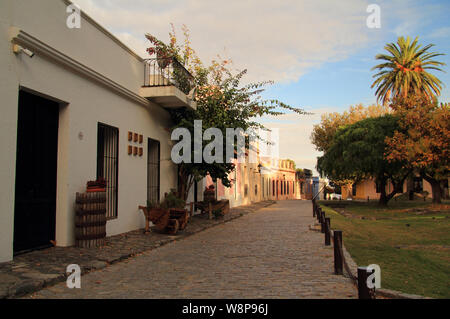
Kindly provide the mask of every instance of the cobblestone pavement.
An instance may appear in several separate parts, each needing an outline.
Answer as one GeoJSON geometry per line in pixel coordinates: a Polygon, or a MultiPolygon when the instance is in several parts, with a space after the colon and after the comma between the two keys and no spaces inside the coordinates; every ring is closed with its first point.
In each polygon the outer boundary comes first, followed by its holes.
{"type": "Polygon", "coordinates": [[[333,275],[333,247],[324,247],[322,234],[309,230],[309,226],[313,223],[311,201],[281,201],[274,205],[264,208],[235,220],[206,230],[185,239],[173,242],[135,257],[82,276],[82,289],[68,289],[63,282],[52,287],[46,288],[26,298],[354,298],[358,295],[349,278],[333,275]]]}
{"type": "Polygon", "coordinates": [[[274,201],[265,201],[232,208],[225,218],[208,220],[208,214],[196,215],[191,218],[186,229],[173,236],[158,231],[152,227],[152,232],[146,236],[141,229],[106,238],[106,245],[96,248],[56,247],[35,251],[14,257],[13,261],[0,264],[0,299],[17,297],[37,291],[43,288],[66,280],[66,266],[72,264],[79,264],[82,274],[104,268],[110,265],[149,250],[155,249],[170,242],[182,239],[225,222],[230,221],[257,210],[275,203],[274,201]]]}

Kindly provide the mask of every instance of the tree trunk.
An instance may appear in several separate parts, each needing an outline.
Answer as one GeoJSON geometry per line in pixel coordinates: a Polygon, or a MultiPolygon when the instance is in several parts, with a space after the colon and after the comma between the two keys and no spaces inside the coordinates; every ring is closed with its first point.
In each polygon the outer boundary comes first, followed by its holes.
{"type": "Polygon", "coordinates": [[[440,184],[438,181],[437,183],[433,183],[432,185],[433,203],[438,204],[442,203],[441,202],[441,194],[442,196],[440,184]]]}
{"type": "Polygon", "coordinates": [[[380,179],[379,178],[381,190],[380,191],[380,196],[379,205],[382,206],[387,206],[388,202],[397,194],[403,192],[403,186],[404,182],[407,175],[405,175],[405,177],[404,177],[399,180],[393,178],[392,176],[388,179],[389,178],[384,177],[380,179]],[[393,186],[393,190],[390,194],[386,194],[386,185],[389,179],[392,182],[393,186]]]}
{"type": "Polygon", "coordinates": [[[407,186],[408,198],[410,201],[414,200],[414,189],[413,191],[414,185],[414,181],[412,177],[409,177],[407,181],[407,186]]]}
{"type": "Polygon", "coordinates": [[[380,193],[379,206],[387,206],[389,200],[387,195],[386,192],[386,179],[384,178],[380,178],[382,179],[377,179],[377,183],[379,183],[380,189],[380,193]]]}
{"type": "Polygon", "coordinates": [[[440,204],[441,202],[441,192],[440,181],[425,174],[423,174],[422,177],[428,182],[429,182],[432,188],[432,192],[433,202],[435,204],[440,204]]]}

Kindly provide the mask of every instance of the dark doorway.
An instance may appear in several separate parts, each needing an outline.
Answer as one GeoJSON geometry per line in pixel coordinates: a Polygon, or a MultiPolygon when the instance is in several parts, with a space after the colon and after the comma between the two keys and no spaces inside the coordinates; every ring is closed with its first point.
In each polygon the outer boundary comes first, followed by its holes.
{"type": "Polygon", "coordinates": [[[17,146],[16,171],[14,229],[14,254],[51,246],[51,240],[55,240],[56,198],[57,173],[58,128],[59,108],[60,104],[24,91],[19,91],[17,146]]]}
{"type": "Polygon", "coordinates": [[[148,202],[154,204],[159,203],[160,199],[160,142],[149,138],[148,141],[148,158],[147,167],[148,171],[147,186],[147,198],[148,202]]]}

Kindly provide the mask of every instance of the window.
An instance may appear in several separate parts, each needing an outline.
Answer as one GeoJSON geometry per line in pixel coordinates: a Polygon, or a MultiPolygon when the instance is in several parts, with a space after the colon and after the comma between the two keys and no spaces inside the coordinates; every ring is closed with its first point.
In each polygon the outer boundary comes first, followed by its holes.
{"type": "Polygon", "coordinates": [[[107,181],[106,194],[107,199],[106,208],[106,215],[108,219],[114,219],[118,217],[118,152],[119,130],[117,128],[100,123],[98,123],[97,150],[97,178],[103,178],[107,181]]]}
{"type": "Polygon", "coordinates": [[[289,191],[289,181],[287,184],[287,194],[289,195],[290,194],[289,191]]]}
{"type": "MultiPolygon", "coordinates": [[[[160,199],[160,142],[149,138],[148,141],[148,148],[147,171],[148,174],[147,179],[147,200],[151,203],[159,203],[160,199]]],[[[198,189],[194,188],[195,192],[195,196],[197,196],[197,190],[198,189]]]]}
{"type": "Polygon", "coordinates": [[[275,182],[276,181],[272,180],[272,196],[275,196],[275,182]]]}
{"type": "Polygon", "coordinates": [[[352,196],[356,196],[357,190],[357,185],[355,182],[352,186],[352,196]]]}

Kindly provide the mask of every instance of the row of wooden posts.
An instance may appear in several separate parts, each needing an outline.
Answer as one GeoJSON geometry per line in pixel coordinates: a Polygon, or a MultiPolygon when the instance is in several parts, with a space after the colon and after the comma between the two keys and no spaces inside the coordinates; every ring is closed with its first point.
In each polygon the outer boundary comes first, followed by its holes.
{"type": "MultiPolygon", "coordinates": [[[[325,236],[324,240],[325,246],[331,246],[331,239],[333,239],[334,255],[334,271],[336,275],[343,275],[345,259],[343,252],[342,237],[342,230],[331,230],[331,221],[329,217],[326,217],[325,213],[320,206],[316,203],[315,199],[312,200],[313,206],[313,215],[321,225],[321,232],[325,236]]],[[[367,270],[367,267],[358,267],[358,272],[357,277],[354,277],[352,273],[347,269],[351,278],[358,287],[358,295],[359,299],[375,299],[374,291],[367,286],[367,279],[370,274],[367,270]]]]}

